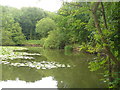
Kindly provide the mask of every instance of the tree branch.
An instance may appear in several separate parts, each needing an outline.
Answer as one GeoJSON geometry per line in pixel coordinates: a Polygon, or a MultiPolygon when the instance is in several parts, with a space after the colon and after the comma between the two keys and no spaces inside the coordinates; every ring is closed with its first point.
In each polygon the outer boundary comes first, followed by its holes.
{"type": "Polygon", "coordinates": [[[104,23],[107,30],[108,28],[106,20],[105,12],[103,3],[101,2],[102,9],[102,13],[104,21],[104,23]]]}
{"type": "MultiPolygon", "coordinates": [[[[119,67],[120,63],[113,54],[110,50],[110,46],[109,48],[108,43],[103,34],[101,29],[100,24],[98,20],[97,14],[96,13],[98,9],[100,2],[96,2],[95,4],[94,2],[94,6],[92,10],[94,20],[95,24],[96,27],[98,31],[101,36],[101,39],[104,44],[106,44],[104,47],[106,51],[106,53],[113,61],[114,62],[115,62],[119,67]]],[[[106,25],[107,25],[107,24],[106,23],[106,25]]]]}

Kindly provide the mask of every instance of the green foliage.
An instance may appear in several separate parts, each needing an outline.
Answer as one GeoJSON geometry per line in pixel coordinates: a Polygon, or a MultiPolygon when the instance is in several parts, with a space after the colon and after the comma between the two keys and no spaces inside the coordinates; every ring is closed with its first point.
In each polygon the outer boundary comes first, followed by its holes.
{"type": "Polygon", "coordinates": [[[73,50],[73,46],[69,45],[67,45],[64,47],[65,51],[72,51],[73,50]]]}
{"type": "Polygon", "coordinates": [[[29,7],[27,8],[22,8],[20,12],[21,12],[21,15],[18,17],[20,18],[15,20],[18,21],[20,24],[22,28],[22,31],[26,37],[26,39],[37,39],[38,38],[39,39],[35,30],[35,26],[37,22],[38,21],[45,17],[45,14],[43,10],[39,8],[29,7]]]}
{"type": "Polygon", "coordinates": [[[112,45],[111,49],[114,54],[117,58],[119,61],[120,55],[120,48],[119,50],[120,46],[120,42],[119,44],[120,40],[120,33],[119,28],[120,28],[119,24],[120,20],[120,14],[119,16],[120,12],[119,13],[120,9],[119,6],[120,8],[120,2],[114,2],[112,3],[105,3],[105,9],[109,12],[106,13],[108,17],[106,18],[108,19],[109,31],[108,37],[110,44],[111,47],[112,45]],[[118,54],[115,53],[118,52],[118,54]]]}
{"type": "Polygon", "coordinates": [[[40,40],[27,40],[23,43],[25,44],[28,45],[26,44],[31,45],[41,45],[40,40]]]}
{"type": "Polygon", "coordinates": [[[20,25],[22,29],[22,33],[25,35],[27,40],[30,39],[39,39],[38,36],[39,38],[39,34],[37,34],[35,30],[35,26],[37,22],[38,21],[43,18],[47,16],[45,15],[49,15],[44,13],[46,12],[45,11],[39,8],[31,7],[25,7],[21,9],[17,9],[12,7],[2,6],[0,6],[2,9],[3,15],[5,13],[7,16],[8,14],[16,21],[14,22],[18,22],[20,25]]]}
{"type": "Polygon", "coordinates": [[[44,44],[46,40],[46,38],[42,38],[40,41],[40,45],[44,46],[44,44]]]}
{"type": "MultiPolygon", "coordinates": [[[[103,4],[105,11],[105,15],[107,26],[107,28],[106,29],[105,23],[104,16],[103,18],[103,13],[100,11],[102,7],[101,4],[99,6],[97,12],[97,17],[99,20],[100,25],[102,32],[100,32],[104,35],[101,35],[97,30],[94,23],[94,20],[91,13],[91,8],[94,3],[88,3],[70,2],[71,3],[65,2],[58,12],[61,16],[61,19],[59,23],[60,28],[62,28],[65,32],[67,36],[69,39],[69,43],[71,44],[76,43],[81,44],[79,49],[80,51],[82,50],[86,52],[93,53],[98,53],[98,58],[97,58],[91,62],[89,68],[91,68],[92,71],[95,71],[101,68],[105,68],[105,71],[108,71],[108,68],[106,68],[109,64],[104,62],[108,61],[108,57],[104,57],[103,58],[99,57],[103,54],[103,55],[107,55],[104,53],[104,49],[106,46],[110,47],[110,50],[113,54],[117,60],[120,60],[120,41],[119,24],[118,24],[120,20],[119,19],[119,15],[120,5],[118,2],[108,3],[110,2],[103,3],[103,4]],[[103,36],[107,41],[109,43],[104,43],[103,40],[103,36]]],[[[112,76],[116,81],[115,77],[112,72],[112,76]]],[[[109,73],[106,73],[104,74],[109,76],[109,73]]],[[[113,61],[112,62],[113,66],[115,65],[113,61]]],[[[116,87],[114,82],[114,85],[111,85],[115,87],[116,87]]],[[[109,77],[104,77],[107,78],[109,77]]]]}
{"type": "Polygon", "coordinates": [[[58,12],[58,14],[60,14],[60,16],[58,18],[60,17],[60,20],[58,22],[58,26],[63,29],[69,39],[69,43],[71,44],[76,43],[82,44],[82,42],[86,42],[90,41],[88,40],[88,36],[90,33],[85,27],[89,19],[89,16],[87,12],[87,15],[84,11],[84,14],[81,10],[85,11],[84,10],[84,6],[83,6],[80,8],[79,9],[79,5],[83,5],[82,4],[78,2],[73,3],[75,2],[72,2],[68,3],[64,3],[63,5],[58,12]]]}
{"type": "Polygon", "coordinates": [[[2,45],[15,45],[15,44],[12,39],[11,34],[11,32],[7,31],[2,31],[2,45]]]}
{"type": "MultiPolygon", "coordinates": [[[[90,31],[92,32],[90,36],[89,37],[92,44],[89,44],[93,47],[97,49],[97,51],[99,51],[106,47],[106,46],[110,47],[110,51],[112,52],[115,57],[115,58],[119,60],[120,56],[120,51],[119,47],[120,45],[119,41],[120,42],[118,28],[119,28],[118,25],[119,19],[119,15],[118,15],[120,7],[119,9],[118,6],[119,8],[119,3],[115,2],[111,3],[106,2],[108,3],[103,3],[103,4],[105,8],[105,10],[106,14],[105,12],[107,23],[107,28],[106,28],[104,19],[101,12],[98,11],[97,14],[98,17],[100,22],[100,26],[102,31],[103,36],[102,36],[98,32],[95,27],[92,21],[93,21],[91,17],[91,19],[87,25],[86,28],[90,31]],[[103,37],[104,36],[108,43],[107,44],[102,42],[103,37]]],[[[120,77],[119,76],[119,74],[114,71],[116,67],[117,68],[118,67],[111,58],[109,59],[108,59],[109,57],[104,57],[102,61],[101,58],[93,61],[94,62],[90,62],[90,67],[92,71],[95,71],[101,68],[104,69],[105,72],[103,73],[105,77],[104,80],[108,80],[106,81],[110,83],[108,83],[110,88],[114,88],[117,87],[117,83],[119,86],[119,81],[117,81],[116,76],[120,77]],[[115,79],[112,81],[108,78],[111,78],[108,76],[110,76],[115,79]],[[111,68],[107,68],[108,66],[112,65],[111,68]],[[110,63],[105,63],[106,61],[110,63]],[[112,72],[110,72],[111,69],[112,68],[112,72]],[[114,67],[115,67],[114,70],[113,67],[114,67]],[[109,61],[107,60],[111,60],[109,61]],[[109,73],[106,73],[107,72],[109,73]]],[[[98,7],[101,8],[101,7],[102,6],[98,7]]],[[[109,53],[108,56],[110,56],[109,53]]],[[[97,56],[100,57],[100,55],[97,56]]]]}
{"type": "Polygon", "coordinates": [[[45,16],[53,20],[55,20],[57,16],[57,14],[53,12],[45,11],[45,16]]]}
{"type": "Polygon", "coordinates": [[[98,57],[94,58],[94,60],[89,63],[89,68],[91,68],[91,71],[95,71],[99,69],[104,67],[104,64],[108,61],[108,57],[106,58],[103,57],[102,59],[100,56],[100,54],[98,54],[98,57]]]}
{"type": "Polygon", "coordinates": [[[103,4],[105,12],[105,17],[104,19],[103,15],[103,12],[101,12],[102,8],[102,5],[100,4],[96,13],[97,13],[97,17],[99,21],[100,25],[101,33],[95,26],[94,20],[91,13],[91,7],[92,7],[94,3],[90,3],[86,2],[87,3],[75,2],[64,2],[62,6],[57,13],[58,14],[48,12],[44,12],[42,9],[34,8],[23,8],[20,10],[14,9],[16,8],[3,7],[3,14],[4,15],[0,14],[2,17],[3,29],[2,27],[3,36],[2,41],[3,39],[3,45],[18,45],[23,43],[25,37],[26,35],[26,39],[41,39],[37,41],[33,41],[31,40],[26,42],[26,43],[31,44],[39,44],[46,48],[57,49],[63,49],[72,51],[73,47],[78,48],[79,51],[83,51],[88,52],[92,54],[97,54],[97,58],[96,58],[88,64],[91,71],[95,71],[99,69],[104,69],[105,72],[103,73],[105,77],[104,81],[105,80],[109,81],[109,68],[107,68],[110,64],[108,64],[109,60],[111,60],[111,66],[112,64],[113,69],[111,75],[114,80],[110,82],[110,88],[117,87],[117,84],[119,84],[119,77],[118,70],[115,74],[116,65],[113,61],[109,56],[109,53],[108,55],[104,54],[106,53],[104,49],[106,46],[110,47],[110,52],[114,55],[117,60],[120,60],[120,33],[119,29],[120,13],[120,6],[119,2],[114,2],[112,3],[108,2],[104,2],[103,4]],[[106,18],[106,22],[107,26],[105,24],[105,19],[106,18]],[[106,40],[107,43],[106,43],[102,40],[106,40]],[[73,45],[78,44],[78,47],[73,45]],[[105,57],[100,57],[103,55],[105,57]]]}
{"type": "Polygon", "coordinates": [[[53,20],[49,18],[45,18],[41,19],[41,20],[37,22],[36,27],[36,32],[40,33],[40,34],[42,38],[47,37],[49,31],[51,31],[55,29],[56,29],[56,25],[54,21],[55,20],[53,20]]]}
{"type": "Polygon", "coordinates": [[[50,31],[48,36],[45,41],[44,46],[47,48],[53,48],[51,49],[55,48],[59,49],[60,48],[64,48],[64,47],[66,43],[66,37],[64,33],[63,34],[62,30],[57,29],[57,30],[50,31]]]}
{"type": "Polygon", "coordinates": [[[2,45],[18,45],[22,44],[22,43],[25,39],[25,37],[22,32],[21,29],[20,25],[18,24],[20,23],[15,22],[13,18],[8,14],[7,16],[6,13],[4,13],[0,16],[2,16],[2,42],[3,40],[2,45]]]}

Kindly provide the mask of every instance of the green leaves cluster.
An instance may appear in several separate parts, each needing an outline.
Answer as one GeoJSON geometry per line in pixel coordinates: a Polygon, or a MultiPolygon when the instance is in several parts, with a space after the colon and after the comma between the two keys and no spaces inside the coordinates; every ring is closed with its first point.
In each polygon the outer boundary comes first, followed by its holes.
{"type": "Polygon", "coordinates": [[[16,22],[17,20],[20,24],[22,28],[22,31],[26,37],[27,40],[31,39],[32,40],[37,39],[39,35],[37,33],[35,30],[37,21],[38,21],[45,17],[46,16],[44,11],[42,9],[33,7],[25,7],[21,9],[20,12],[21,13],[17,19],[16,17],[16,22]]]}
{"type": "Polygon", "coordinates": [[[80,11],[83,9],[84,9],[84,4],[79,3],[75,3],[71,2],[73,3],[64,3],[63,5],[57,13],[57,14],[53,15],[56,17],[51,17],[51,13],[50,15],[49,13],[50,17],[44,18],[37,22],[36,26],[36,30],[39,35],[41,36],[41,40],[42,44],[44,43],[43,47],[44,46],[48,48],[64,48],[66,45],[78,43],[78,44],[82,44],[84,42],[88,42],[89,40],[88,41],[88,36],[90,33],[91,32],[86,29],[86,25],[89,19],[89,15],[88,14],[86,15],[80,11]],[[79,6],[76,5],[80,5],[78,4],[82,5],[80,9],[79,6]],[[77,13],[80,12],[79,14],[77,13]],[[42,39],[43,38],[45,39],[42,39]]]}
{"type": "Polygon", "coordinates": [[[63,34],[62,30],[56,29],[58,30],[50,31],[48,37],[46,39],[45,44],[44,42],[45,47],[50,48],[59,48],[57,49],[61,48],[65,48],[64,47],[66,43],[66,37],[64,33],[63,34]]]}
{"type": "Polygon", "coordinates": [[[41,38],[47,37],[48,36],[48,32],[56,29],[56,25],[54,21],[55,20],[51,20],[53,19],[46,17],[48,18],[44,18],[37,22],[36,27],[36,32],[40,34],[41,38]]]}
{"type": "Polygon", "coordinates": [[[4,13],[2,14],[0,14],[2,18],[2,31],[1,29],[2,33],[2,45],[18,45],[22,44],[25,39],[25,37],[22,32],[22,30],[19,24],[20,23],[14,22],[16,21],[12,18],[14,17],[11,17],[11,15],[4,13]]]}

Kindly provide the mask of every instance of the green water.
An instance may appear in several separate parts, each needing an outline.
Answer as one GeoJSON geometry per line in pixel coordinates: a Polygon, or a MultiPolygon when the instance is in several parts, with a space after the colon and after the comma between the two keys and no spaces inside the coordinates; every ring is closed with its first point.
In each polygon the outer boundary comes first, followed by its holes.
{"type": "Polygon", "coordinates": [[[2,55],[0,56],[2,59],[2,79],[0,82],[0,86],[4,87],[3,88],[7,87],[8,88],[12,87],[13,88],[28,88],[26,87],[33,88],[77,88],[102,88],[106,87],[104,82],[99,80],[103,77],[99,74],[102,71],[96,72],[90,72],[90,70],[88,67],[88,62],[94,59],[95,57],[94,55],[90,55],[85,53],[71,52],[66,52],[63,50],[49,50],[37,47],[3,47],[2,50],[2,55]]]}

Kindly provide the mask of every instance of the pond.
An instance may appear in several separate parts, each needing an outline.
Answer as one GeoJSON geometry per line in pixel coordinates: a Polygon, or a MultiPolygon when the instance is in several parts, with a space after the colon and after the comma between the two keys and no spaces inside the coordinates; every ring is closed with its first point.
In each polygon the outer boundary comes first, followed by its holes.
{"type": "Polygon", "coordinates": [[[93,72],[92,73],[88,67],[88,62],[94,59],[95,57],[94,55],[86,54],[87,53],[73,52],[69,52],[62,50],[53,50],[45,49],[38,47],[14,47],[8,46],[6,47],[2,47],[2,53],[0,56],[1,60],[2,58],[2,62],[0,65],[2,66],[2,70],[0,70],[0,73],[2,73],[2,78],[0,81],[0,86],[2,86],[2,88],[105,88],[106,86],[106,84],[102,81],[99,80],[103,77],[100,74],[101,71],[93,72]]]}

